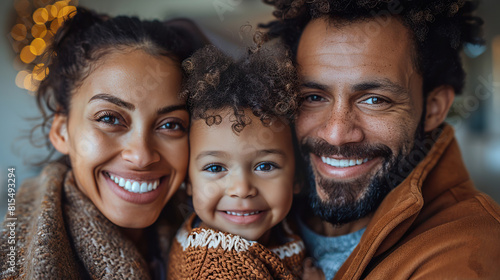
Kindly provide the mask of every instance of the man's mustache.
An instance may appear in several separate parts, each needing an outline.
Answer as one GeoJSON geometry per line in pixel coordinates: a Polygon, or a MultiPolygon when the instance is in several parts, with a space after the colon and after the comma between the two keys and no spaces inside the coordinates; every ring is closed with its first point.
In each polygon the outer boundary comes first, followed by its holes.
{"type": "Polygon", "coordinates": [[[301,152],[305,155],[312,153],[318,156],[330,157],[361,158],[372,158],[381,157],[386,159],[391,157],[393,153],[391,149],[388,146],[381,144],[354,143],[350,143],[339,146],[331,145],[323,139],[307,137],[301,141],[301,152]]]}

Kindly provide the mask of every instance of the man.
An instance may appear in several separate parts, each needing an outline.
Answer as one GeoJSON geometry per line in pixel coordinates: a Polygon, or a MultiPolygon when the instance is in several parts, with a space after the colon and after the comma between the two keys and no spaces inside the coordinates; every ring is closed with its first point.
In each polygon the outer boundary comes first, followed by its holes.
{"type": "Polygon", "coordinates": [[[456,95],[462,90],[465,77],[458,54],[464,43],[480,44],[481,19],[473,16],[474,4],[466,1],[346,1],[306,1],[276,0],[268,1],[275,6],[277,20],[267,25],[269,38],[280,37],[292,50],[303,82],[301,110],[296,123],[296,132],[310,172],[309,211],[300,211],[299,226],[309,251],[328,279],[496,279],[500,276],[500,207],[488,196],[476,190],[465,168],[452,128],[443,122],[456,95]]]}

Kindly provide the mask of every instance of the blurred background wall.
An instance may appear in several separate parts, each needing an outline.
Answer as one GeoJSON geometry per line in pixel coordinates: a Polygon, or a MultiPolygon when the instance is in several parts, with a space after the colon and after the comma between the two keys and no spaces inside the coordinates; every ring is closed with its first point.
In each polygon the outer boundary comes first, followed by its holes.
{"type": "MultiPolygon", "coordinates": [[[[467,45],[463,57],[465,67],[468,74],[466,90],[462,96],[457,97],[449,116],[448,120],[455,128],[465,162],[478,188],[500,202],[500,38],[500,19],[497,15],[500,10],[500,0],[483,0],[478,13],[485,19],[485,35],[487,42],[485,49],[467,45]]],[[[16,183],[18,187],[22,181],[39,173],[39,168],[28,164],[44,157],[47,149],[33,147],[26,136],[30,129],[39,122],[27,118],[36,118],[38,113],[34,98],[25,87],[31,87],[25,83],[28,72],[22,72],[24,65],[14,50],[20,46],[15,36],[21,36],[24,31],[13,28],[19,14],[52,4],[57,1],[51,0],[2,0],[0,4],[2,40],[0,47],[0,82],[1,88],[0,111],[1,126],[0,139],[0,220],[4,217],[7,206],[7,168],[16,167],[16,183]]],[[[264,4],[259,0],[142,0],[67,0],[60,4],[79,5],[112,15],[134,15],[144,19],[168,19],[176,17],[187,17],[196,21],[200,27],[215,45],[236,56],[242,51],[241,46],[247,44],[249,39],[242,34],[254,29],[257,24],[271,20],[272,8],[264,4]]],[[[35,15],[43,19],[44,15],[35,15]]],[[[32,20],[33,15],[27,15],[32,20]]]]}

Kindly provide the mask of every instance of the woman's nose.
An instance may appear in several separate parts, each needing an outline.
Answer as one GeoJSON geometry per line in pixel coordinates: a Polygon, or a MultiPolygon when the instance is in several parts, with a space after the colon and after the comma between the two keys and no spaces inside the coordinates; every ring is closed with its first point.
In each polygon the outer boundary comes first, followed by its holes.
{"type": "Polygon", "coordinates": [[[146,133],[140,132],[135,132],[137,133],[132,133],[130,139],[125,143],[125,147],[122,152],[122,157],[124,160],[133,164],[138,168],[144,168],[156,162],[160,161],[160,155],[155,149],[149,138],[146,133]]]}

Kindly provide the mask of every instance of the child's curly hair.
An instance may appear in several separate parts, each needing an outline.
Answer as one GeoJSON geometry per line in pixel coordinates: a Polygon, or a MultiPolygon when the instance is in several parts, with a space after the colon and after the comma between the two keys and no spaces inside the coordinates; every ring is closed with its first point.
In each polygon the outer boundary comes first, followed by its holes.
{"type": "Polygon", "coordinates": [[[188,75],[181,96],[187,100],[187,107],[193,119],[204,119],[207,125],[219,124],[223,119],[216,111],[232,108],[234,115],[232,128],[235,133],[241,132],[244,127],[250,123],[250,118],[244,114],[244,109],[250,109],[267,127],[275,117],[280,117],[292,122],[295,116],[298,105],[299,82],[297,73],[287,51],[277,46],[267,47],[259,47],[248,52],[248,56],[236,61],[213,46],[207,46],[198,51],[191,57],[183,62],[182,66],[188,75]],[[206,113],[210,110],[215,112],[206,113]]]}

